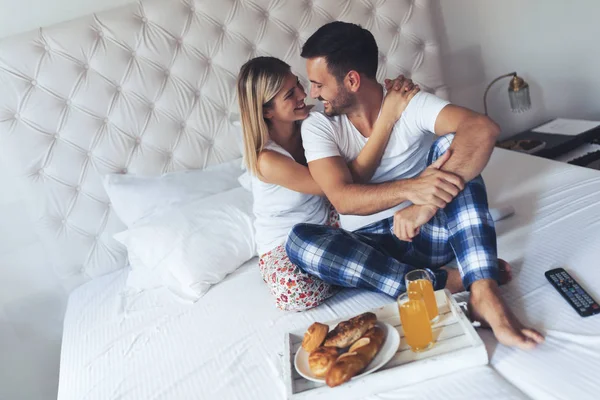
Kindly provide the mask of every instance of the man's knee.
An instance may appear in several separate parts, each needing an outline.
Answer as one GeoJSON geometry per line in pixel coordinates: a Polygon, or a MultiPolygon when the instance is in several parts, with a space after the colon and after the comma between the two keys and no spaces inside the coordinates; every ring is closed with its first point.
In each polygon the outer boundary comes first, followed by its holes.
{"type": "Polygon", "coordinates": [[[301,251],[311,240],[310,239],[315,237],[322,226],[313,224],[301,223],[295,225],[291,230],[285,245],[286,252],[288,256],[293,263],[298,263],[301,251]]]}
{"type": "Polygon", "coordinates": [[[449,133],[436,139],[431,148],[429,152],[428,157],[427,164],[430,165],[448,150],[454,138],[455,134],[453,133],[449,133]]]}
{"type": "Polygon", "coordinates": [[[304,241],[310,234],[312,230],[313,224],[300,223],[295,225],[294,225],[289,234],[287,243],[295,241],[304,241]]]}

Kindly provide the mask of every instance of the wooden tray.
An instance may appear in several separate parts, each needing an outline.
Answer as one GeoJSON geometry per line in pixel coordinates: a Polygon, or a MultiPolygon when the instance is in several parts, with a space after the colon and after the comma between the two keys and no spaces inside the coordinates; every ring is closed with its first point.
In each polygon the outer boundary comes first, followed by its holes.
{"type": "MultiPolygon", "coordinates": [[[[306,329],[289,332],[285,335],[283,361],[284,377],[288,399],[341,399],[346,400],[359,398],[413,384],[464,369],[487,364],[489,360],[485,346],[459,305],[447,290],[440,290],[435,292],[441,319],[433,326],[433,334],[436,342],[433,348],[423,353],[413,353],[407,346],[402,329],[396,302],[371,311],[375,313],[380,321],[386,322],[395,327],[401,335],[400,346],[396,354],[385,366],[371,374],[350,381],[335,388],[330,388],[323,384],[306,380],[297,373],[294,364],[294,357],[301,344],[306,329]]],[[[337,320],[324,322],[332,328],[339,322],[354,316],[353,314],[337,320]]]]}

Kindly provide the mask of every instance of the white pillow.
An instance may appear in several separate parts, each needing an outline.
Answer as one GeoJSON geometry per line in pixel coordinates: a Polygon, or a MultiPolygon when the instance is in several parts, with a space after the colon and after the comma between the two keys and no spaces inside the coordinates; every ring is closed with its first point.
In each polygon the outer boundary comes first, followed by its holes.
{"type": "Polygon", "coordinates": [[[245,189],[251,192],[252,190],[252,178],[249,172],[245,171],[238,179],[239,184],[245,189]]]}
{"type": "Polygon", "coordinates": [[[128,280],[128,286],[139,291],[150,289],[163,285],[168,287],[173,293],[187,300],[197,300],[208,291],[211,286],[218,283],[256,254],[253,224],[252,195],[242,188],[236,188],[222,193],[172,206],[139,221],[131,228],[115,235],[115,239],[127,247],[132,271],[128,280]]]}
{"type": "Polygon", "coordinates": [[[170,173],[155,177],[115,174],[105,176],[103,183],[116,214],[124,223],[127,227],[131,227],[136,221],[148,216],[160,208],[174,204],[188,201],[193,198],[201,198],[235,188],[240,185],[237,180],[243,172],[240,166],[242,160],[238,158],[232,161],[208,167],[203,170],[189,170],[170,173]]]}

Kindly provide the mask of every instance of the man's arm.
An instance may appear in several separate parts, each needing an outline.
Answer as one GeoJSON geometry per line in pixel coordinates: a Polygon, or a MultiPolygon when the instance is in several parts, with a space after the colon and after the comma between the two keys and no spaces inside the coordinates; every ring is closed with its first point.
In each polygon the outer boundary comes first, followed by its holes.
{"type": "MultiPolygon", "coordinates": [[[[455,175],[436,169],[435,165],[429,168],[419,177],[380,184],[364,184],[354,183],[351,173],[346,162],[342,157],[335,139],[336,133],[332,124],[326,117],[318,113],[314,113],[302,123],[302,137],[309,168],[311,175],[337,210],[343,214],[368,215],[388,209],[408,200],[416,204],[431,204],[441,207],[445,206],[463,187],[463,181],[455,175]]],[[[435,164],[442,165],[447,155],[435,164]]]]}
{"type": "MultiPolygon", "coordinates": [[[[441,169],[459,176],[466,182],[478,176],[487,164],[500,131],[498,125],[489,118],[459,106],[447,105],[440,112],[435,121],[435,134],[439,136],[455,132],[455,136],[450,148],[451,157],[441,166],[441,169]]],[[[397,212],[394,218],[394,233],[401,240],[410,241],[419,233],[420,227],[435,215],[439,207],[429,205],[413,205],[397,212]]]]}
{"type": "Polygon", "coordinates": [[[352,175],[346,163],[340,156],[319,159],[308,163],[310,173],[325,193],[327,197],[339,213],[343,214],[364,215],[369,215],[395,206],[406,200],[408,196],[404,192],[405,183],[401,181],[391,182],[375,185],[353,183],[352,175]]]}
{"type": "Polygon", "coordinates": [[[446,105],[439,114],[435,122],[435,134],[439,136],[454,132],[455,136],[450,148],[452,151],[450,159],[440,169],[461,176],[466,183],[480,174],[488,162],[500,131],[497,124],[487,117],[465,108],[453,105],[446,105]]]}
{"type": "Polygon", "coordinates": [[[439,207],[443,207],[452,200],[463,186],[462,181],[456,176],[438,169],[448,158],[451,153],[447,153],[426,170],[421,176],[414,178],[375,184],[357,184],[353,182],[352,177],[347,165],[340,156],[318,159],[308,163],[311,175],[323,190],[332,204],[341,214],[364,215],[370,215],[393,207],[407,200],[417,204],[433,204],[439,207]]]}

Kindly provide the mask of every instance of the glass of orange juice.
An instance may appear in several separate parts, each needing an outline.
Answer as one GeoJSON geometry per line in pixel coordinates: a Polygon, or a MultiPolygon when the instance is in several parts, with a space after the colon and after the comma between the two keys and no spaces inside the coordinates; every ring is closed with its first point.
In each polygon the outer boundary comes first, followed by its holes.
{"type": "Polygon", "coordinates": [[[431,274],[426,270],[422,269],[418,269],[410,272],[405,275],[407,293],[420,293],[424,299],[431,324],[439,321],[439,315],[438,308],[433,288],[433,284],[431,274]]]}
{"type": "Polygon", "coordinates": [[[433,336],[431,324],[424,299],[421,293],[414,292],[407,292],[398,297],[398,305],[402,326],[405,336],[406,342],[413,352],[421,352],[430,349],[433,345],[433,336]]]}

